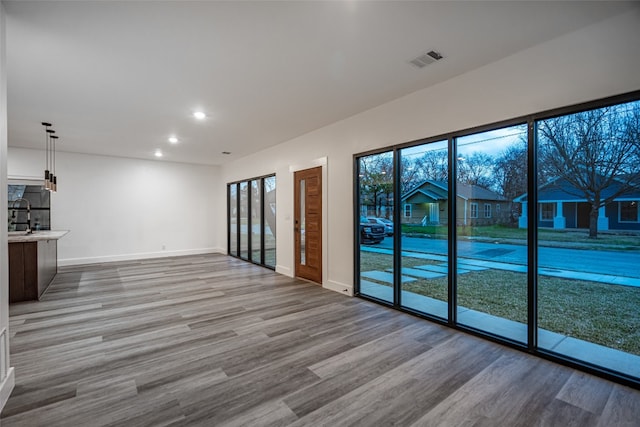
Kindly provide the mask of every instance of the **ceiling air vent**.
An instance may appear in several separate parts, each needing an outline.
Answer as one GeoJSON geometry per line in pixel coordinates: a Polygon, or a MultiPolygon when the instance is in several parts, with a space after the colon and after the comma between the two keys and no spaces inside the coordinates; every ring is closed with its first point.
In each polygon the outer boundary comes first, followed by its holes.
{"type": "Polygon", "coordinates": [[[432,50],[414,59],[409,61],[409,63],[418,68],[423,68],[426,66],[442,59],[444,57],[439,53],[432,50]]]}

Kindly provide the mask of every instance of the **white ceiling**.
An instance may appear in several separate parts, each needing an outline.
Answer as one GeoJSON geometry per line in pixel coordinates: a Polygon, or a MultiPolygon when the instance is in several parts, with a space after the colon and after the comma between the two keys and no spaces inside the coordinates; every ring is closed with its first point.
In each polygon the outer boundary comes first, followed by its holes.
{"type": "Polygon", "coordinates": [[[216,165],[258,151],[510,55],[524,49],[638,6],[633,2],[463,1],[341,1],[237,1],[221,2],[159,1],[129,2],[104,1],[4,1],[7,18],[7,58],[9,147],[44,148],[43,120],[52,122],[59,136],[58,150],[138,158],[152,158],[156,148],[164,150],[163,160],[216,165]],[[445,56],[444,60],[419,70],[409,65],[408,61],[434,48],[445,56]],[[199,108],[209,116],[201,123],[190,115],[199,108]],[[181,143],[172,146],[166,139],[175,133],[181,143]]]}

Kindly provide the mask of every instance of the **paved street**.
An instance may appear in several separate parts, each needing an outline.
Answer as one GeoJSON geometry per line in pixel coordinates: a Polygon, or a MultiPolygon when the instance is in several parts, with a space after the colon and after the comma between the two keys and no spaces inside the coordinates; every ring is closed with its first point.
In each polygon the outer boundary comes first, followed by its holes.
{"type": "MultiPolygon", "coordinates": [[[[603,251],[539,247],[539,267],[550,269],[557,269],[629,277],[640,278],[640,252],[623,251],[603,251]]],[[[496,261],[523,265],[527,264],[527,246],[497,243],[478,242],[462,240],[458,243],[458,256],[467,258],[496,261]]],[[[446,255],[447,251],[447,241],[438,239],[407,237],[402,238],[402,250],[407,251],[422,252],[446,255]]],[[[391,237],[386,237],[381,243],[372,247],[392,249],[393,242],[391,237]]]]}

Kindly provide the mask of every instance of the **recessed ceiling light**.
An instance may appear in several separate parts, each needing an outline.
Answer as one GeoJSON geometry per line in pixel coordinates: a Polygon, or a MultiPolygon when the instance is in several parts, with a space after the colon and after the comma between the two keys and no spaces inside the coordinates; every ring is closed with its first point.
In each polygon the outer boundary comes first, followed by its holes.
{"type": "Polygon", "coordinates": [[[154,154],[157,157],[162,157],[163,155],[162,151],[160,150],[156,150],[154,154]]]}
{"type": "Polygon", "coordinates": [[[176,136],[172,136],[168,138],[168,141],[173,144],[179,143],[178,142],[178,138],[176,136]]]}
{"type": "Polygon", "coordinates": [[[196,119],[201,120],[202,120],[206,118],[206,114],[203,112],[201,111],[197,111],[193,113],[193,115],[196,119]]]}

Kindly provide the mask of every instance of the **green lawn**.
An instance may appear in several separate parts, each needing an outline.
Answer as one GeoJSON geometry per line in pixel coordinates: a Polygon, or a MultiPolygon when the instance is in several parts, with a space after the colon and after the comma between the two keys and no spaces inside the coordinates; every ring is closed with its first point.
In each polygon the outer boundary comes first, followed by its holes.
{"type": "MultiPolygon", "coordinates": [[[[539,326],[544,329],[627,352],[640,355],[640,288],[611,285],[599,283],[540,276],[538,294],[539,326]]],[[[487,270],[478,272],[470,272],[458,277],[458,304],[468,308],[523,323],[527,323],[527,279],[525,274],[498,270],[487,270]]],[[[445,301],[447,300],[447,278],[421,279],[403,285],[403,290],[445,301]]],[[[392,265],[392,255],[361,252],[361,271],[390,269],[392,265]]],[[[429,264],[427,260],[407,257],[403,257],[403,267],[429,264]]]]}

